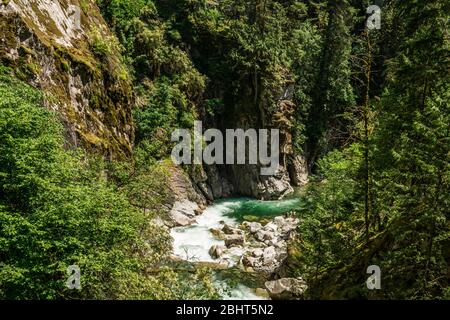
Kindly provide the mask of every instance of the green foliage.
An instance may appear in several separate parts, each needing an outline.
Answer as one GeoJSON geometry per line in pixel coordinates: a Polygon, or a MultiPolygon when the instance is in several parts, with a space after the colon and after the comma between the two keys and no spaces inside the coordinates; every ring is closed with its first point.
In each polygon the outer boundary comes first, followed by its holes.
{"type": "Polygon", "coordinates": [[[173,130],[179,127],[189,128],[192,127],[195,117],[195,113],[189,107],[189,103],[183,93],[177,85],[171,85],[167,78],[163,78],[150,88],[146,94],[148,99],[143,107],[136,110],[134,114],[138,130],[138,140],[143,140],[147,138],[159,140],[163,138],[163,142],[170,148],[170,137],[173,130]]]}
{"type": "Polygon", "coordinates": [[[134,114],[137,126],[137,144],[145,143],[147,149],[153,157],[162,158],[168,154],[170,146],[170,133],[177,127],[191,128],[196,117],[196,108],[205,88],[205,79],[195,68],[184,48],[179,45],[180,35],[177,30],[172,29],[169,22],[163,21],[154,2],[149,0],[114,0],[112,1],[98,1],[103,14],[112,27],[125,49],[124,54],[134,77],[137,95],[138,107],[134,114]]]}
{"type": "MultiPolygon", "coordinates": [[[[386,9],[385,21],[387,26],[396,26],[395,36],[389,28],[382,35],[365,37],[389,43],[383,50],[393,55],[387,64],[384,86],[374,88],[373,92],[383,92],[380,102],[372,106],[375,110],[367,113],[369,137],[361,140],[361,115],[356,111],[350,116],[357,119],[350,128],[358,142],[339,151],[332,151],[318,163],[317,182],[308,187],[305,196],[305,205],[298,211],[303,220],[298,241],[297,273],[306,276],[310,284],[310,296],[318,298],[356,298],[415,299],[448,298],[449,278],[448,274],[450,239],[449,209],[450,197],[450,157],[449,104],[450,92],[448,66],[449,46],[445,23],[448,18],[448,4],[442,1],[417,2],[391,1],[386,9]],[[382,273],[382,289],[371,292],[365,289],[366,267],[372,264],[380,266],[382,273]],[[364,208],[368,205],[368,220],[364,220],[364,208]],[[366,192],[370,195],[368,203],[364,201],[366,192]]],[[[369,72],[369,82],[380,76],[369,72]]],[[[383,44],[374,43],[376,53],[383,44]]],[[[370,64],[378,63],[376,56],[370,64]]],[[[369,89],[369,99],[374,97],[369,89]]],[[[359,55],[367,60],[372,57],[359,55]]]]}
{"type": "Polygon", "coordinates": [[[321,49],[321,35],[319,29],[311,21],[306,21],[298,26],[292,33],[292,38],[290,42],[290,51],[292,54],[292,68],[295,74],[295,100],[298,105],[298,110],[296,114],[296,118],[294,136],[294,145],[297,152],[303,151],[306,140],[305,130],[308,119],[308,115],[311,109],[313,101],[313,95],[315,87],[315,83],[317,76],[317,71],[319,66],[318,62],[321,49]]]}
{"type": "Polygon", "coordinates": [[[342,115],[356,102],[351,84],[351,70],[350,59],[352,44],[352,36],[350,31],[353,20],[354,9],[348,1],[326,1],[327,25],[322,38],[320,57],[318,61],[317,73],[314,79],[314,87],[311,95],[312,102],[306,126],[308,156],[310,162],[314,162],[319,155],[323,152],[340,145],[345,137],[334,133],[345,130],[345,126],[342,122],[342,115]]]}
{"type": "Polygon", "coordinates": [[[351,256],[356,245],[360,243],[364,222],[362,213],[362,194],[358,183],[359,169],[362,163],[362,149],[360,145],[356,144],[342,151],[334,150],[318,162],[318,174],[304,193],[304,202],[300,207],[298,213],[301,219],[298,244],[301,255],[297,272],[301,275],[314,279],[351,256]]]}
{"type": "MultiPolygon", "coordinates": [[[[115,0],[98,2],[103,14],[124,46],[126,56],[136,81],[139,108],[136,112],[136,121],[138,129],[138,141],[151,138],[158,145],[168,144],[156,132],[166,132],[167,127],[192,127],[192,120],[204,113],[209,115],[208,121],[223,126],[232,125],[239,112],[250,113],[261,112],[259,126],[267,126],[266,119],[277,113],[277,102],[285,89],[295,82],[295,91],[293,99],[297,106],[296,119],[288,124],[293,130],[296,150],[301,151],[306,140],[305,127],[315,97],[327,96],[329,119],[340,113],[350,103],[349,72],[339,67],[346,65],[350,48],[347,24],[339,34],[329,34],[339,43],[341,34],[346,39],[341,51],[333,52],[336,61],[322,67],[331,70],[322,82],[319,59],[324,50],[331,50],[322,39],[324,17],[308,17],[310,5],[299,1],[241,1],[231,0],[216,2],[201,0],[166,1],[148,0],[133,1],[115,0]],[[327,92],[314,93],[320,80],[327,92]],[[210,101],[221,101],[212,105],[210,101]]],[[[318,113],[323,113],[319,106],[318,113]]]]}
{"type": "MultiPolygon", "coordinates": [[[[178,298],[187,296],[181,291],[184,284],[191,289],[190,281],[195,284],[190,298],[214,295],[207,274],[182,275],[161,267],[168,254],[171,240],[166,230],[154,225],[151,221],[164,200],[165,180],[160,168],[148,167],[149,162],[144,159],[136,159],[141,169],[133,169],[134,174],[121,179],[122,185],[117,185],[105,176],[106,164],[100,159],[92,159],[81,153],[68,152],[63,149],[62,127],[53,114],[42,107],[42,94],[11,76],[11,70],[0,68],[0,155],[0,297],[4,299],[71,299],[76,298],[115,299],[178,298]],[[80,266],[82,290],[70,290],[66,287],[67,267],[74,264],[80,266]],[[159,189],[160,197],[148,193],[159,189]],[[164,288],[171,286],[179,289],[171,291],[164,288]]],[[[117,169],[112,171],[117,175],[131,171],[117,169]]]]}
{"type": "MultiPolygon", "coordinates": [[[[168,186],[168,173],[163,160],[171,151],[170,133],[178,127],[191,128],[194,120],[201,116],[210,127],[232,127],[248,118],[256,126],[273,126],[280,104],[285,90],[294,84],[292,101],[296,104],[293,118],[282,117],[292,133],[295,150],[304,153],[313,174],[310,185],[306,187],[298,214],[301,219],[298,236],[294,239],[289,272],[307,280],[312,298],[442,298],[449,299],[450,231],[450,110],[448,14],[449,1],[387,1],[383,6],[382,29],[368,32],[364,28],[368,1],[226,0],[97,0],[100,10],[117,37],[93,28],[89,38],[92,51],[115,78],[126,80],[129,68],[134,83],[136,103],[134,114],[137,136],[134,157],[129,161],[109,163],[77,151],[68,152],[63,149],[63,128],[52,113],[42,108],[42,94],[12,77],[10,70],[0,68],[0,298],[115,298],[188,299],[217,297],[208,270],[178,270],[166,263],[171,241],[167,231],[152,225],[152,219],[162,215],[171,196],[168,186]],[[81,267],[83,291],[70,291],[65,288],[66,267],[75,263],[81,267]],[[380,265],[382,272],[382,290],[370,292],[365,288],[366,268],[370,264],[380,265]]],[[[22,59],[20,73],[36,74],[39,68],[22,59]]]]}
{"type": "Polygon", "coordinates": [[[388,270],[396,270],[397,279],[389,276],[391,294],[398,297],[429,298],[438,296],[449,283],[447,267],[450,257],[448,250],[450,230],[449,218],[450,188],[450,135],[449,131],[450,113],[449,104],[450,92],[448,68],[449,43],[445,21],[448,20],[449,4],[442,1],[430,1],[426,3],[407,3],[396,0],[392,5],[393,18],[403,21],[398,34],[403,40],[396,49],[396,55],[390,62],[387,87],[381,100],[380,125],[376,135],[377,149],[374,156],[378,197],[378,212],[382,221],[387,224],[391,221],[401,221],[401,226],[392,232],[396,240],[395,250],[387,252],[384,260],[388,270]],[[412,278],[417,280],[401,291],[393,283],[399,278],[405,282],[412,278]]]}
{"type": "Polygon", "coordinates": [[[391,1],[383,7],[383,30],[366,33],[364,29],[367,3],[351,1],[326,1],[226,0],[214,2],[205,0],[133,1],[99,1],[102,10],[124,46],[136,79],[144,83],[139,89],[139,109],[135,112],[140,148],[160,159],[170,151],[169,132],[177,127],[187,127],[199,114],[216,126],[233,126],[244,115],[257,116],[259,126],[266,126],[265,120],[276,114],[279,98],[289,85],[294,84],[295,119],[287,121],[292,131],[295,150],[304,152],[315,175],[304,194],[305,202],[299,210],[302,220],[297,246],[299,253],[296,274],[306,277],[311,284],[311,295],[319,297],[434,297],[445,294],[448,281],[444,266],[449,260],[448,252],[448,122],[448,39],[445,25],[448,20],[448,6],[444,1],[414,2],[391,1]],[[386,291],[369,294],[364,289],[365,269],[370,262],[382,266],[386,291]]]}
{"type": "Polygon", "coordinates": [[[128,71],[124,63],[123,59],[121,55],[123,49],[116,37],[112,35],[108,35],[108,33],[100,30],[94,26],[89,34],[89,41],[90,47],[93,53],[99,58],[102,63],[103,67],[108,70],[117,80],[126,81],[128,78],[128,71]]]}

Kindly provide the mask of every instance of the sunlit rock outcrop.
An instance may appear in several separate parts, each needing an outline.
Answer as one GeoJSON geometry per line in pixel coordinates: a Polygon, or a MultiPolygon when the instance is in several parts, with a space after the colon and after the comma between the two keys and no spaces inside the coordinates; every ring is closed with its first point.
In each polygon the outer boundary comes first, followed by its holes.
{"type": "Polygon", "coordinates": [[[131,119],[131,107],[133,100],[133,94],[127,71],[121,61],[120,48],[114,36],[110,33],[93,0],[10,0],[0,2],[0,58],[2,63],[12,67],[18,77],[25,80],[45,92],[45,103],[48,108],[55,110],[64,122],[68,146],[79,146],[102,154],[111,158],[119,158],[131,154],[134,132],[131,119]]]}

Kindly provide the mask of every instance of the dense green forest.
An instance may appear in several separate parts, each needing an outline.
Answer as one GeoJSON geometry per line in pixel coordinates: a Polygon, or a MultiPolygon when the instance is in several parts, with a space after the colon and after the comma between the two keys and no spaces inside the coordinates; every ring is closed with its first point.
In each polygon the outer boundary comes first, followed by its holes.
{"type": "Polygon", "coordinates": [[[91,51],[121,78],[131,81],[133,99],[132,124],[136,131],[132,154],[110,160],[97,153],[66,146],[64,127],[58,114],[44,107],[46,95],[29,81],[33,66],[14,68],[4,58],[0,67],[0,299],[214,299],[219,297],[209,269],[180,268],[170,262],[171,240],[168,229],[155,224],[154,219],[163,215],[163,208],[172,194],[169,188],[171,132],[178,128],[191,128],[194,120],[201,119],[210,128],[230,126],[239,115],[263,111],[255,116],[263,127],[269,114],[277,114],[275,101],[279,100],[279,82],[292,87],[293,116],[287,119],[281,114],[277,124],[290,123],[294,151],[306,157],[310,182],[300,190],[301,203],[294,211],[300,222],[289,247],[284,271],[291,277],[303,277],[308,285],[305,299],[450,299],[450,46],[449,31],[450,2],[443,0],[327,1],[319,0],[96,0],[97,5],[113,36],[101,37],[94,25],[88,38],[91,51]],[[74,262],[83,267],[83,290],[73,291],[65,287],[67,265],[74,262]],[[365,286],[368,265],[381,265],[383,290],[368,291],[365,286]],[[370,30],[366,27],[368,5],[378,5],[381,9],[381,28],[370,30]]]}
{"type": "Polygon", "coordinates": [[[68,152],[63,149],[62,128],[55,116],[42,107],[42,96],[34,89],[11,76],[11,70],[2,68],[0,92],[2,97],[0,118],[2,139],[1,150],[1,182],[2,186],[1,205],[1,297],[27,299],[92,298],[103,299],[162,299],[215,297],[207,276],[203,272],[182,274],[165,267],[162,263],[167,256],[170,239],[166,231],[159,229],[150,222],[164,196],[164,171],[137,154],[133,169],[127,163],[108,169],[115,176],[124,178],[127,182],[106,180],[104,172],[110,164],[80,152],[68,152]],[[70,291],[65,287],[66,269],[73,261],[79,261],[84,267],[85,286],[82,291],[70,291]],[[150,195],[142,195],[139,191],[144,185],[160,192],[157,197],[150,195]],[[154,209],[143,213],[142,207],[154,209]]]}

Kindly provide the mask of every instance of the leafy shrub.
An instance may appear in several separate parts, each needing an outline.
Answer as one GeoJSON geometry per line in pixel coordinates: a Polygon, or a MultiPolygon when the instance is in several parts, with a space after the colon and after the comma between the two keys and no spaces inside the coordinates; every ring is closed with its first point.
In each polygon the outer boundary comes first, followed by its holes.
{"type": "MultiPolygon", "coordinates": [[[[158,297],[168,299],[177,298],[181,291],[166,291],[167,286],[178,286],[197,287],[202,296],[213,294],[206,274],[199,279],[195,274],[185,276],[167,268],[161,268],[170,250],[171,240],[166,230],[155,226],[142,207],[157,208],[158,200],[142,196],[144,185],[137,185],[132,178],[126,186],[118,187],[105,177],[106,164],[100,159],[92,159],[81,152],[68,152],[63,149],[62,127],[53,114],[42,107],[42,97],[41,93],[11,76],[10,70],[0,67],[0,185],[0,299],[59,299],[63,298],[134,299],[158,297]],[[66,288],[67,267],[74,264],[81,268],[81,291],[66,288]]],[[[159,175],[141,174],[138,178],[145,176],[145,182],[157,188],[159,175]]]]}

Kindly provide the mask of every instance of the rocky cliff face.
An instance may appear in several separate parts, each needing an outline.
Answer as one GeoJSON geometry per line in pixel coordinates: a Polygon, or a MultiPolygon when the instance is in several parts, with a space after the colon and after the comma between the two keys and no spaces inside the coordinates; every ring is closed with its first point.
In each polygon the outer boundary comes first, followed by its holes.
{"type": "MultiPolygon", "coordinates": [[[[248,95],[243,97],[241,101],[235,105],[233,110],[227,111],[227,116],[223,119],[217,119],[214,125],[223,130],[227,129],[240,128],[245,130],[250,129],[278,129],[280,133],[279,158],[279,165],[274,175],[267,176],[261,175],[261,165],[227,165],[206,167],[207,177],[205,182],[211,189],[214,197],[223,197],[233,193],[264,200],[279,199],[293,192],[293,186],[304,186],[308,181],[308,171],[306,161],[302,155],[295,152],[293,145],[292,136],[295,106],[291,99],[291,93],[293,84],[287,76],[278,83],[278,90],[265,88],[257,100],[253,101],[254,89],[249,88],[248,95]],[[223,191],[220,185],[227,186],[223,191]]],[[[200,180],[193,176],[194,181],[198,182],[200,180]]]]}
{"type": "Polygon", "coordinates": [[[120,52],[114,41],[93,0],[3,0],[0,4],[0,58],[2,63],[14,68],[17,76],[26,80],[34,86],[44,91],[46,99],[45,105],[59,114],[65,125],[68,144],[72,146],[80,146],[88,150],[93,150],[111,158],[123,157],[131,153],[134,134],[131,116],[131,106],[133,101],[132,88],[125,68],[120,60],[120,52]]]}
{"type": "MultiPolygon", "coordinates": [[[[17,76],[43,91],[45,95],[45,105],[59,115],[65,126],[68,147],[79,147],[102,154],[110,159],[126,157],[132,153],[134,131],[131,113],[134,98],[132,85],[125,67],[121,60],[120,47],[102,17],[94,0],[2,0],[0,4],[0,62],[14,68],[17,76]]],[[[274,176],[260,176],[260,165],[192,166],[187,171],[193,183],[185,193],[195,192],[198,196],[180,196],[176,199],[183,208],[192,208],[191,201],[201,206],[215,199],[235,195],[242,195],[262,199],[279,199],[292,191],[292,185],[303,185],[307,180],[307,171],[304,159],[294,153],[292,145],[292,117],[295,107],[288,94],[292,83],[287,75],[273,88],[246,88],[247,92],[224,119],[216,119],[212,127],[224,129],[229,128],[280,129],[280,165],[274,176]]],[[[175,185],[182,180],[184,186],[190,185],[178,171],[174,173],[175,185]]]]}
{"type": "Polygon", "coordinates": [[[170,175],[169,181],[170,189],[172,193],[170,204],[168,204],[168,217],[169,219],[164,223],[170,227],[177,226],[185,226],[194,223],[196,215],[200,215],[208,203],[208,201],[200,189],[197,184],[193,183],[188,174],[180,167],[169,164],[167,164],[170,175]]]}

